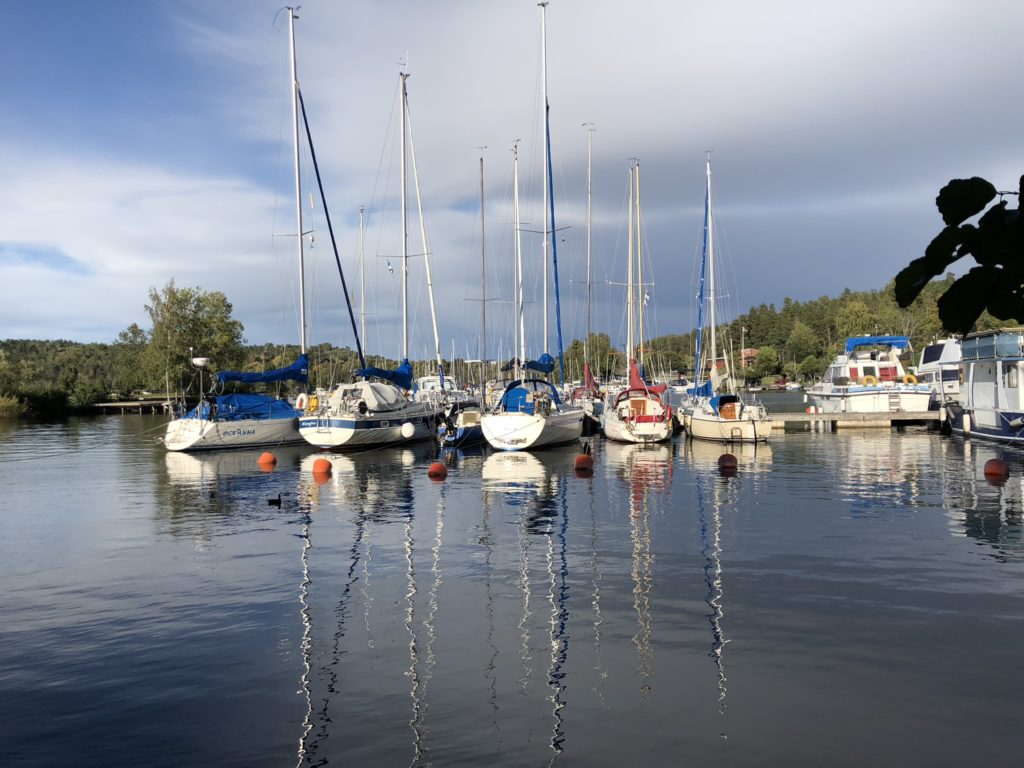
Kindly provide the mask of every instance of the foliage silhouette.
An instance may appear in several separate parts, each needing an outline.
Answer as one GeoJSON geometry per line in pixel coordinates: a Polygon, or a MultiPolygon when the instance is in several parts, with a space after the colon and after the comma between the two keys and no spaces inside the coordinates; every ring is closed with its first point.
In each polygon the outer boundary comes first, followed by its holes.
{"type": "Polygon", "coordinates": [[[1024,220],[1020,215],[1019,200],[1024,188],[1023,175],[1017,192],[1000,192],[988,181],[979,177],[951,180],[940,192],[935,202],[946,225],[926,248],[924,256],[915,259],[895,277],[895,296],[900,307],[908,307],[934,277],[942,275],[949,266],[964,256],[972,256],[978,264],[952,284],[938,300],[938,312],[943,325],[951,331],[969,333],[985,310],[1001,320],[1018,320],[1024,317],[1024,220]],[[1010,195],[1018,196],[1018,208],[1010,209],[1005,198],[1010,195]],[[977,215],[977,223],[967,222],[977,215]]]}

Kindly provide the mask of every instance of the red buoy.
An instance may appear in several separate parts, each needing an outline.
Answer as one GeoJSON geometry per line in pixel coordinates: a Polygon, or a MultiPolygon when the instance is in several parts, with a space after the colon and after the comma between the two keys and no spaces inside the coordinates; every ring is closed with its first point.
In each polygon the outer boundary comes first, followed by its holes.
{"type": "Polygon", "coordinates": [[[985,462],[984,469],[984,474],[987,478],[1000,479],[1004,479],[1008,477],[1010,473],[1008,464],[1003,460],[999,458],[993,458],[985,462]]]}
{"type": "Polygon", "coordinates": [[[271,469],[276,465],[277,461],[276,456],[267,450],[258,457],[257,462],[258,466],[266,472],[268,467],[271,469]]]}
{"type": "Polygon", "coordinates": [[[432,479],[438,481],[442,481],[447,478],[448,472],[447,468],[443,462],[433,462],[428,468],[427,475],[432,479]]]}
{"type": "Polygon", "coordinates": [[[333,467],[329,460],[322,458],[317,458],[313,464],[313,472],[314,476],[320,475],[325,477],[331,475],[333,467]]]}
{"type": "Polygon", "coordinates": [[[583,454],[580,454],[575,457],[574,466],[575,470],[588,470],[592,471],[594,467],[594,461],[592,456],[588,452],[583,454]]]}

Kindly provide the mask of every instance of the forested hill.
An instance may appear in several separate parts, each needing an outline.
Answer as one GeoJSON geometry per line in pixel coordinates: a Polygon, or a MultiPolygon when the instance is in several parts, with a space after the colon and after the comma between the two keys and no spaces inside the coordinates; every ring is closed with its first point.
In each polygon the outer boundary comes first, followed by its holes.
{"type": "MultiPolygon", "coordinates": [[[[298,353],[296,346],[243,344],[241,324],[231,318],[231,305],[222,294],[207,294],[197,289],[178,289],[171,283],[160,293],[151,290],[149,310],[155,327],[147,331],[133,324],[111,344],[32,340],[0,340],[0,416],[26,409],[54,413],[119,396],[128,397],[146,390],[156,393],[175,392],[191,384],[195,373],[186,362],[189,346],[208,354],[209,339],[217,339],[218,349],[211,355],[214,369],[266,370],[290,364],[298,353]]],[[[881,290],[854,292],[802,302],[786,298],[780,307],[761,304],[720,327],[719,336],[737,359],[741,346],[759,350],[757,364],[742,374],[749,379],[783,373],[792,378],[818,377],[848,335],[896,334],[909,336],[918,351],[927,341],[947,335],[939,319],[936,301],[955,279],[950,275],[929,284],[907,310],[897,307],[892,282],[881,290]]],[[[347,378],[355,367],[355,356],[351,349],[320,345],[310,350],[310,383],[325,385],[347,378]]],[[[655,338],[645,345],[660,371],[693,371],[694,337],[692,333],[655,338]]],[[[622,368],[606,334],[592,334],[589,353],[601,378],[622,368]]],[[[574,340],[566,352],[567,371],[575,378],[582,367],[582,340],[574,340]]],[[[986,314],[979,321],[978,328],[998,327],[1013,321],[998,321],[986,314]]],[[[462,361],[446,361],[458,372],[462,361]]],[[[416,367],[424,370],[431,364],[425,361],[416,367]]]]}

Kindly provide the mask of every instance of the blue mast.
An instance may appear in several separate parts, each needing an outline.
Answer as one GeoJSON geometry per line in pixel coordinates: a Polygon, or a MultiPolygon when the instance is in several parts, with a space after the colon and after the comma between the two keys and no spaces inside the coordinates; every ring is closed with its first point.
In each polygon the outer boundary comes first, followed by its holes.
{"type": "Polygon", "coordinates": [[[695,382],[694,389],[700,383],[701,367],[701,346],[703,331],[703,310],[705,275],[708,251],[710,189],[706,187],[703,246],[698,299],[698,325],[696,339],[695,382]]]}

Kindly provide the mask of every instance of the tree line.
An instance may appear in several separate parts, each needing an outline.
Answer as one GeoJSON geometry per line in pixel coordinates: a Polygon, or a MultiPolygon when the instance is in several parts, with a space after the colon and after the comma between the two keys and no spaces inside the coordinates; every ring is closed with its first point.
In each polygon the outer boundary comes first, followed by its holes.
{"type": "MultiPolygon", "coordinates": [[[[29,410],[39,414],[59,414],[98,402],[145,395],[164,396],[188,391],[198,395],[198,370],[190,363],[193,356],[210,357],[212,370],[267,370],[291,364],[300,352],[297,345],[245,344],[242,323],[232,317],[233,307],[224,293],[177,286],[172,279],[162,290],[152,288],[145,308],[151,322],[148,330],[132,323],[110,344],[65,341],[0,340],[0,414],[13,415],[29,410]]],[[[779,374],[795,380],[819,377],[848,336],[867,334],[908,335],[917,350],[929,341],[948,334],[939,315],[938,301],[954,282],[952,274],[928,283],[905,309],[898,305],[893,281],[879,291],[846,291],[837,297],[823,297],[802,303],[786,297],[781,306],[760,304],[719,327],[718,336],[742,378],[752,381],[779,374]],[[741,346],[758,350],[755,364],[746,369],[741,365],[741,346]]],[[[655,337],[644,344],[649,373],[694,375],[695,333],[655,337]]],[[[311,385],[326,386],[350,378],[359,361],[351,348],[320,344],[308,349],[311,385]]],[[[624,372],[623,351],[614,348],[607,333],[594,333],[588,340],[589,358],[596,377],[602,382],[624,372]]],[[[584,353],[582,340],[576,338],[566,350],[566,375],[572,379],[582,378],[584,353]]],[[[446,369],[464,380],[480,375],[461,360],[446,361],[446,369]]],[[[984,312],[974,327],[984,329],[1004,324],[984,312]]],[[[433,369],[433,361],[415,361],[416,375],[425,375],[433,369]]],[[[280,394],[279,385],[260,385],[255,389],[280,394]]],[[[396,360],[374,359],[373,364],[388,367],[397,364],[396,360]]]]}

